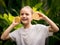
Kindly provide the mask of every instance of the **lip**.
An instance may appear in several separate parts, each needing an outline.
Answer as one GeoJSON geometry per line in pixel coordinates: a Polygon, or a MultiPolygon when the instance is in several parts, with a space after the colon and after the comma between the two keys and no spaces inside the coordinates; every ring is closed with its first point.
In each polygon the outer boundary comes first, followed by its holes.
{"type": "Polygon", "coordinates": [[[26,18],[22,18],[23,21],[29,20],[26,18]]]}

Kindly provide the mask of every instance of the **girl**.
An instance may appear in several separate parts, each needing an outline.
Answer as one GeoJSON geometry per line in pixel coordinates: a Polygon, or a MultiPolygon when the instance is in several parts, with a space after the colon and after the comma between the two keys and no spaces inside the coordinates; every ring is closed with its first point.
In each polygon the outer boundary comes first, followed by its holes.
{"type": "Polygon", "coordinates": [[[13,39],[11,40],[16,41],[17,45],[45,45],[45,39],[50,35],[48,35],[50,31],[55,32],[59,31],[59,29],[56,24],[52,21],[46,16],[43,14],[39,12],[36,13],[40,16],[42,16],[38,19],[46,20],[44,21],[48,22],[49,26],[47,26],[40,24],[32,25],[31,22],[33,18],[32,19],[33,11],[29,6],[27,6],[23,7],[20,11],[20,15],[21,21],[22,22],[24,26],[19,29],[14,31],[11,33],[10,32],[13,28],[14,27],[20,23],[13,21],[13,23],[7,28],[3,34],[2,33],[1,39],[5,40],[8,39],[13,39]]]}

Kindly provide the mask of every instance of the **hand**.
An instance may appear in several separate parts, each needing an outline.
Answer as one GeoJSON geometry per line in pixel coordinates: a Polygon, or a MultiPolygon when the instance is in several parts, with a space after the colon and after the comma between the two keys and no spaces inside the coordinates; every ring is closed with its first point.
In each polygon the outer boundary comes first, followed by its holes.
{"type": "Polygon", "coordinates": [[[35,15],[33,16],[37,15],[36,18],[38,20],[46,20],[44,19],[48,16],[46,16],[42,13],[40,12],[36,12],[34,13],[35,15]]]}
{"type": "Polygon", "coordinates": [[[15,17],[12,24],[15,26],[19,24],[20,22],[20,17],[15,17]]]}

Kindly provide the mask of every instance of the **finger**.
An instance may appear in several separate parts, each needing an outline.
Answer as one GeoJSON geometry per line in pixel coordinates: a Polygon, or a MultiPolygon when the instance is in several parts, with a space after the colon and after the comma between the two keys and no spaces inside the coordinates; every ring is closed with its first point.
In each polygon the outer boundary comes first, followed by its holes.
{"type": "Polygon", "coordinates": [[[43,17],[43,14],[39,12],[37,12],[35,13],[39,15],[39,17],[43,17]]]}

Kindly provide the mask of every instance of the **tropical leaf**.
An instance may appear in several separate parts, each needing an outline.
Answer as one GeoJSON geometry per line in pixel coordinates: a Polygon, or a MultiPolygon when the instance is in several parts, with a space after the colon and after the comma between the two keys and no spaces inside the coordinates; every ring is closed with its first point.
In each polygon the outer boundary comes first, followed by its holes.
{"type": "Polygon", "coordinates": [[[11,13],[8,13],[9,17],[8,19],[12,22],[13,22],[14,16],[13,17],[11,13]]]}

